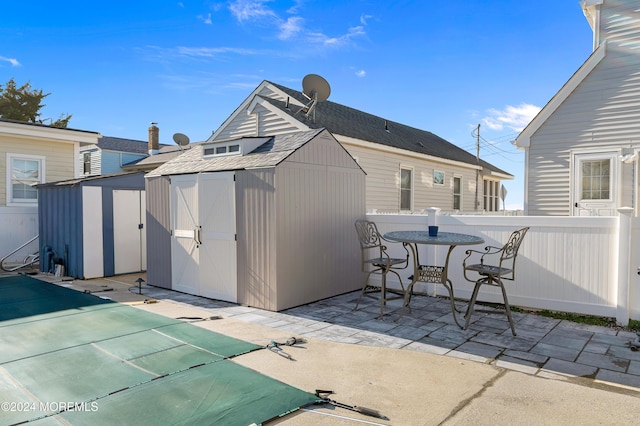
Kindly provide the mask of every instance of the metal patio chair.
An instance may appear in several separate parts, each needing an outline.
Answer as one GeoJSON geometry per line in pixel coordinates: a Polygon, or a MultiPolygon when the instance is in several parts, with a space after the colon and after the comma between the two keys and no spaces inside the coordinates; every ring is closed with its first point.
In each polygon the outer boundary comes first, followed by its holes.
{"type": "MultiPolygon", "coordinates": [[[[468,328],[480,287],[483,285],[489,285],[499,287],[502,293],[504,307],[514,337],[516,333],[507,296],[506,290],[503,284],[503,280],[509,280],[513,281],[515,278],[515,263],[519,248],[529,227],[525,227],[512,233],[503,247],[486,246],[484,251],[470,250],[465,251],[467,255],[463,262],[463,269],[465,278],[467,281],[475,283],[472,295],[465,316],[466,320],[464,330],[468,328]],[[481,276],[475,279],[468,276],[468,272],[475,272],[481,276]],[[479,263],[472,263],[477,261],[479,255],[479,263]]],[[[493,313],[493,311],[486,311],[476,310],[476,312],[486,312],[493,313]]]]}
{"type": "Polygon", "coordinates": [[[397,271],[398,270],[407,268],[409,260],[409,253],[407,248],[403,245],[406,254],[406,258],[394,258],[389,255],[387,246],[384,243],[394,243],[387,240],[379,233],[375,222],[364,220],[356,220],[355,225],[361,249],[362,271],[366,273],[368,267],[372,268],[368,272],[363,284],[362,289],[354,310],[357,310],[363,296],[375,293],[380,292],[380,319],[384,314],[384,307],[387,301],[398,299],[404,299],[405,289],[400,276],[397,271]],[[394,274],[398,277],[400,283],[402,294],[398,294],[398,290],[391,290],[387,289],[386,275],[390,272],[394,274]],[[371,274],[381,274],[381,287],[368,284],[371,274]],[[387,297],[387,292],[396,294],[397,296],[387,297]]]}

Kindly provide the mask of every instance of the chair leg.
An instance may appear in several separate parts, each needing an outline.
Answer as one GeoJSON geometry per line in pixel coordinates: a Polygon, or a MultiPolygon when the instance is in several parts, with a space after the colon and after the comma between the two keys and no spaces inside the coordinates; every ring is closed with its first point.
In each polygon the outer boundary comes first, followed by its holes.
{"type": "Polygon", "coordinates": [[[364,283],[362,287],[361,293],[357,301],[356,305],[353,310],[354,311],[356,311],[358,308],[360,302],[365,293],[370,275],[376,270],[373,270],[368,273],[364,281],[364,283]]]}
{"type": "Polygon", "coordinates": [[[512,332],[513,336],[516,336],[516,333],[514,324],[511,313],[510,307],[507,296],[506,290],[503,285],[502,281],[499,278],[496,282],[498,283],[502,291],[505,308],[506,313],[512,332]]]}
{"type": "Polygon", "coordinates": [[[480,288],[483,283],[481,278],[481,280],[476,281],[472,295],[471,299],[469,300],[469,304],[466,312],[464,317],[465,319],[465,323],[464,330],[468,329],[469,323],[470,325],[470,320],[474,310],[474,307],[478,293],[480,288]]]}
{"type": "Polygon", "coordinates": [[[381,302],[379,319],[382,319],[384,314],[384,308],[386,305],[386,277],[388,270],[383,270],[382,274],[381,291],[380,302],[381,302]]]}

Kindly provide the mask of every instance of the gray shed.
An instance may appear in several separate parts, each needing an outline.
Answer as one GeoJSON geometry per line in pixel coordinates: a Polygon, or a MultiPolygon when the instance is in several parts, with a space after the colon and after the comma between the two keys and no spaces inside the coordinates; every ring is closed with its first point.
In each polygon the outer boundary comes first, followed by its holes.
{"type": "Polygon", "coordinates": [[[85,279],[142,271],[146,269],[145,210],[144,172],[128,173],[129,174],[104,175],[42,184],[38,186],[38,200],[40,269],[45,272],[53,272],[53,260],[63,264],[67,276],[85,279]]]}
{"type": "Polygon", "coordinates": [[[365,173],[351,156],[326,129],[266,137],[251,137],[193,145],[190,150],[147,174],[147,249],[149,262],[147,276],[149,284],[273,311],[278,311],[358,289],[361,285],[360,253],[353,222],[365,215],[365,173]]]}

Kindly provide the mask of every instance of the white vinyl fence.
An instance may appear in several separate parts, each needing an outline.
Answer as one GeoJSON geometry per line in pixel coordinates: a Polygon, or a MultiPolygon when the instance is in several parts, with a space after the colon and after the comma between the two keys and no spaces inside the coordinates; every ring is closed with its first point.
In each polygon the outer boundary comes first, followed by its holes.
{"type": "MultiPolygon", "coordinates": [[[[469,299],[474,285],[463,278],[462,263],[467,249],[481,250],[488,245],[501,247],[512,231],[526,226],[530,227],[517,257],[515,281],[505,281],[510,304],[522,307],[612,317],[622,324],[627,324],[629,319],[640,320],[640,277],[637,270],[640,265],[640,226],[638,218],[631,217],[631,211],[620,209],[620,216],[604,217],[562,217],[437,215],[437,209],[430,209],[430,215],[367,214],[367,218],[377,223],[381,234],[396,230],[426,230],[428,225],[437,224],[442,232],[456,232],[481,236],[486,243],[476,246],[457,246],[452,253],[449,266],[449,276],[453,283],[456,298],[469,299]]],[[[421,263],[443,265],[448,247],[423,245],[418,248],[421,263]]],[[[478,301],[498,302],[502,299],[498,288],[482,286],[478,301]]],[[[448,295],[441,285],[417,283],[415,289],[429,294],[448,295]]],[[[389,244],[395,257],[405,254],[401,244],[389,244]]],[[[401,274],[404,283],[410,283],[409,277],[414,272],[409,268],[401,274]]],[[[397,286],[397,279],[391,273],[388,277],[391,286],[397,286]]]]}

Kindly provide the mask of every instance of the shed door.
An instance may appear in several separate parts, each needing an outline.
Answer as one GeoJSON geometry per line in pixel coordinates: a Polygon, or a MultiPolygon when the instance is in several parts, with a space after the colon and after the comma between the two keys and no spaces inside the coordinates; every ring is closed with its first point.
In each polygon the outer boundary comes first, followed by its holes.
{"type": "Polygon", "coordinates": [[[114,261],[114,274],[138,272],[146,269],[146,235],[145,222],[146,214],[145,191],[137,190],[113,190],[114,261]]]}
{"type": "Polygon", "coordinates": [[[175,290],[198,295],[200,294],[199,279],[199,252],[196,240],[197,236],[198,216],[197,175],[185,175],[171,177],[171,225],[172,235],[171,244],[172,278],[172,288],[175,290]]]}
{"type": "Polygon", "coordinates": [[[171,180],[172,246],[172,288],[179,291],[232,302],[237,302],[237,283],[235,225],[235,189],[233,171],[223,173],[208,173],[197,175],[174,176],[171,180]]]}
{"type": "Polygon", "coordinates": [[[208,173],[199,175],[199,213],[201,230],[200,237],[200,272],[202,276],[200,294],[203,296],[237,303],[236,231],[235,212],[235,189],[233,172],[225,172],[223,173],[208,173]]]}

